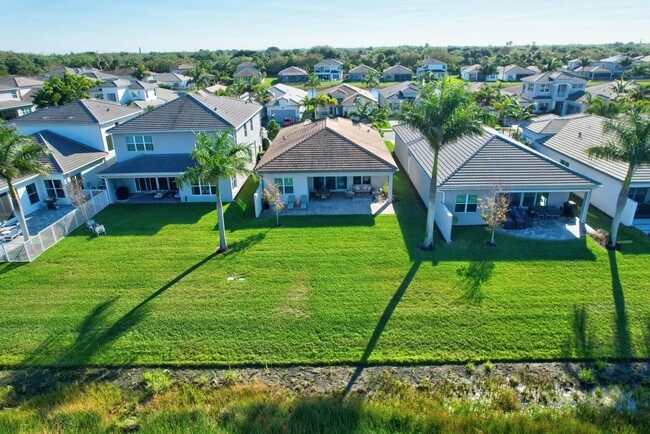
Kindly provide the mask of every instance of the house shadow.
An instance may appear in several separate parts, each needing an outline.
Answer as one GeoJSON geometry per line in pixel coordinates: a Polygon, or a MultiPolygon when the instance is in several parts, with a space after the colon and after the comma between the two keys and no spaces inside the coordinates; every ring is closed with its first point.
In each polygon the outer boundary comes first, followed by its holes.
{"type": "Polygon", "coordinates": [[[616,354],[619,359],[627,360],[631,358],[633,354],[626,308],[623,288],[620,279],[616,255],[616,251],[608,251],[613,298],[615,307],[615,342],[616,354]]]}
{"type": "Polygon", "coordinates": [[[0,263],[0,275],[7,273],[11,273],[23,266],[27,264],[26,262],[8,262],[4,263],[0,263]]]}
{"type": "Polygon", "coordinates": [[[422,261],[418,261],[413,263],[411,267],[389,302],[381,316],[359,361],[355,370],[346,385],[344,394],[348,394],[362,373],[364,369],[368,364],[369,359],[379,340],[389,321],[405,293],[420,267],[422,261]]]}
{"type": "Polygon", "coordinates": [[[456,272],[459,279],[459,286],[463,292],[460,299],[471,304],[481,304],[485,296],[482,287],[491,277],[495,267],[494,262],[490,261],[472,261],[469,265],[458,268],[456,272]]]}
{"type": "MultiPolygon", "coordinates": [[[[159,297],[179,282],[215,257],[213,253],[195,264],[168,282],[121,316],[115,321],[119,297],[112,297],[103,301],[90,310],[75,330],[77,338],[71,343],[65,343],[59,334],[54,333],[22,360],[11,374],[0,379],[0,386],[12,386],[19,395],[24,392],[28,394],[42,393],[48,390],[81,380],[90,381],[101,379],[110,380],[111,370],[97,370],[93,373],[89,373],[86,368],[92,364],[95,356],[110,346],[128,331],[132,330],[150,314],[150,302],[159,297]],[[54,375],[51,368],[63,370],[64,375],[54,375]]],[[[120,365],[129,365],[133,360],[133,354],[130,359],[121,360],[120,365]]]]}

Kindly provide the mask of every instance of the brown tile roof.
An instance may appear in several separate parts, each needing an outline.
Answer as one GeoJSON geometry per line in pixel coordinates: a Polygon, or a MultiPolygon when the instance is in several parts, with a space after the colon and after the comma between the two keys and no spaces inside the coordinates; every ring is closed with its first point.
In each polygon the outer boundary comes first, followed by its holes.
{"type": "Polygon", "coordinates": [[[298,124],[282,129],[256,167],[256,171],[264,173],[273,172],[348,171],[397,171],[397,166],[379,133],[371,127],[361,124],[354,124],[349,120],[342,117],[298,124]]]}

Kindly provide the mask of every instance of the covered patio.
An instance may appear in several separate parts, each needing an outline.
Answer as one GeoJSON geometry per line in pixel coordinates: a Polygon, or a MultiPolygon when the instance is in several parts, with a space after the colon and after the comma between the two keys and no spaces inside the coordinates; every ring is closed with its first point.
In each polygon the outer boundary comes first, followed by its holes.
{"type": "Polygon", "coordinates": [[[581,229],[580,218],[576,217],[562,217],[556,218],[534,218],[532,226],[522,229],[510,229],[500,228],[497,232],[517,237],[541,240],[556,241],[561,241],[581,238],[583,234],[581,229]]]}
{"type": "MultiPolygon", "coordinates": [[[[311,196],[306,208],[295,207],[292,209],[285,208],[280,215],[294,216],[317,215],[379,215],[383,214],[387,215],[396,214],[392,202],[380,199],[375,200],[371,197],[366,196],[350,198],[345,197],[344,193],[332,193],[328,199],[321,200],[311,196]]],[[[261,215],[268,216],[274,215],[273,210],[264,210],[261,215]]]]}

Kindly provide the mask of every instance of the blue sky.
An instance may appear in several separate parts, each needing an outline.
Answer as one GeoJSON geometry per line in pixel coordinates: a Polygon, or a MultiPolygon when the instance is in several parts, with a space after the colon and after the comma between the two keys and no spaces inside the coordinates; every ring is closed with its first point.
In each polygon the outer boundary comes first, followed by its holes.
{"type": "Polygon", "coordinates": [[[1,10],[14,12],[3,20],[0,50],[41,53],[135,51],[192,51],[200,49],[263,49],[273,45],[282,48],[302,48],[317,45],[331,45],[337,47],[353,47],[409,45],[502,45],[508,40],[519,46],[531,43],[544,44],[626,42],[650,42],[650,1],[646,0],[550,0],[533,2],[461,0],[452,1],[392,0],[355,1],[327,0],[320,1],[196,0],[187,3],[176,0],[131,1],[111,0],[104,2],[69,0],[20,0],[18,8],[15,1],[0,0],[1,10]]]}

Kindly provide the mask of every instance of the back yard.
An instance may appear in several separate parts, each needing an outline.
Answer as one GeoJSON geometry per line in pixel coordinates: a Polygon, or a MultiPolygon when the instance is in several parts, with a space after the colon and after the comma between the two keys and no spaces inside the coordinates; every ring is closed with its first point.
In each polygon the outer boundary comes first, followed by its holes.
{"type": "Polygon", "coordinates": [[[424,211],[401,172],[396,175],[396,188],[402,199],[397,205],[397,216],[339,216],[280,218],[285,228],[273,229],[274,218],[254,219],[249,199],[254,186],[249,181],[241,202],[229,205],[226,216],[228,235],[234,251],[224,256],[211,255],[217,243],[216,219],[212,204],[112,205],[95,218],[106,226],[108,235],[92,238],[81,228],[30,264],[0,264],[0,366],[164,365],[209,366],[292,364],[462,362],[469,360],[629,359],[650,357],[650,241],[639,233],[625,229],[622,238],[635,241],[621,253],[609,254],[590,239],[560,242],[529,241],[501,235],[496,250],[482,244],[488,235],[481,227],[455,230],[455,242],[428,253],[414,249],[423,236],[424,211]]]}

